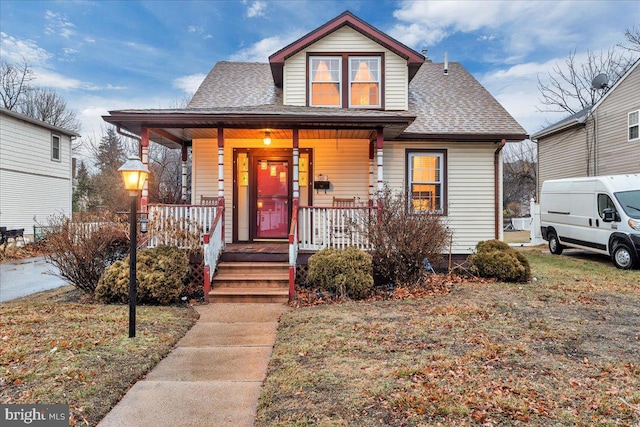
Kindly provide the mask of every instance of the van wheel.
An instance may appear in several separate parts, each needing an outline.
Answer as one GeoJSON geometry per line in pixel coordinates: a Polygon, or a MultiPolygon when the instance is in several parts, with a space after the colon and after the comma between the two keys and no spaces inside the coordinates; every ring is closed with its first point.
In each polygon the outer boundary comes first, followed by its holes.
{"type": "Polygon", "coordinates": [[[615,246],[611,255],[612,260],[616,267],[620,269],[632,269],[636,267],[637,263],[636,255],[626,243],[622,242],[615,246]]]}
{"type": "Polygon", "coordinates": [[[560,243],[555,232],[549,232],[548,235],[548,241],[549,249],[552,254],[559,255],[562,253],[564,248],[560,243]]]}

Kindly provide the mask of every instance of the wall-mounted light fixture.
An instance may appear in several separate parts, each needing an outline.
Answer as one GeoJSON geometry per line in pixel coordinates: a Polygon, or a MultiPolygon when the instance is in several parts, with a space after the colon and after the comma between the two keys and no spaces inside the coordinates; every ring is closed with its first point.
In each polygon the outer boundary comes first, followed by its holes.
{"type": "Polygon", "coordinates": [[[263,139],[264,145],[270,145],[271,143],[271,135],[269,130],[265,131],[265,134],[263,139]]]}

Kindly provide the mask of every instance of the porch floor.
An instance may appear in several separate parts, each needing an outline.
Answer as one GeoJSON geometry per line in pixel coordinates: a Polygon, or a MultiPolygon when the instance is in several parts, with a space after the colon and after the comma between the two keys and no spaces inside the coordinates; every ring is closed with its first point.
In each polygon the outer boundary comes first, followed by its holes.
{"type": "Polygon", "coordinates": [[[225,248],[222,253],[220,258],[220,262],[288,262],[289,253],[288,255],[289,247],[287,242],[253,242],[249,243],[236,243],[226,244],[225,248]]]}

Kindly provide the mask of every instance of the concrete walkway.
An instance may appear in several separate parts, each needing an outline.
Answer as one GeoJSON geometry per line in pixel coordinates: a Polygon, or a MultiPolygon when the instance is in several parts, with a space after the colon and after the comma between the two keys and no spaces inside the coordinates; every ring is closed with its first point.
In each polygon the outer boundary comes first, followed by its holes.
{"type": "Polygon", "coordinates": [[[211,304],[195,307],[201,316],[196,324],[178,343],[177,347],[150,372],[145,379],[136,383],[97,426],[101,427],[128,426],[144,427],[183,426],[234,427],[251,427],[254,423],[259,395],[273,347],[279,317],[289,309],[286,304],[211,304]]]}

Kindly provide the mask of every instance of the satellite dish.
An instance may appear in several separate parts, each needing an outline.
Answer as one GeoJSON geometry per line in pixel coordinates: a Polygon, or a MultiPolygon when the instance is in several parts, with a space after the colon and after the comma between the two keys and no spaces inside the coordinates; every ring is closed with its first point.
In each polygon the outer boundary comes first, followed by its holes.
{"type": "Polygon", "coordinates": [[[592,81],[592,88],[596,90],[604,89],[608,86],[608,82],[609,80],[607,75],[603,73],[601,73],[596,76],[592,81]]]}

